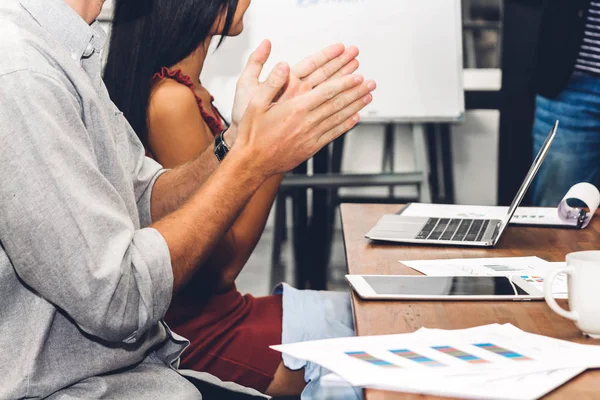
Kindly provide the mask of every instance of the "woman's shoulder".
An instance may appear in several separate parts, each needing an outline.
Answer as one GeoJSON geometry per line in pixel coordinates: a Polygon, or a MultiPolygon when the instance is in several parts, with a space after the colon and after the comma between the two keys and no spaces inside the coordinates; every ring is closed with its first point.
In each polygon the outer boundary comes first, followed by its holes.
{"type": "Polygon", "coordinates": [[[169,168],[180,165],[191,160],[207,147],[210,141],[209,132],[203,119],[194,95],[189,88],[175,81],[168,79],[155,84],[151,93],[147,116],[148,120],[148,142],[149,150],[162,165],[169,168]]]}
{"type": "Polygon", "coordinates": [[[196,97],[191,89],[184,84],[171,79],[164,79],[155,83],[152,89],[149,100],[149,118],[158,117],[162,117],[177,118],[177,119],[200,115],[196,97]]]}

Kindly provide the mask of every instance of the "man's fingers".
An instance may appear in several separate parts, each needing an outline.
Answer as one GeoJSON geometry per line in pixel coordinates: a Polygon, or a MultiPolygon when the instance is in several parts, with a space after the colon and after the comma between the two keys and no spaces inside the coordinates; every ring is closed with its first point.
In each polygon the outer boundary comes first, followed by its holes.
{"type": "Polygon", "coordinates": [[[254,83],[258,83],[259,78],[265,63],[266,63],[270,55],[272,46],[270,40],[264,40],[254,52],[250,56],[246,66],[239,80],[246,81],[251,81],[254,83]]]}
{"type": "Polygon", "coordinates": [[[303,108],[310,112],[329,102],[341,93],[358,86],[365,81],[361,75],[350,75],[325,82],[304,95],[298,96],[293,100],[300,103],[302,108],[303,108]]]}
{"type": "Polygon", "coordinates": [[[322,121],[317,126],[314,131],[316,135],[320,135],[333,129],[342,124],[354,115],[358,113],[372,101],[373,96],[369,93],[362,96],[322,121]]]}
{"type": "MultiPolygon", "coordinates": [[[[313,87],[315,87],[324,82],[350,63],[355,60],[359,53],[358,47],[353,46],[346,49],[342,54],[331,60],[324,65],[317,69],[304,79],[307,82],[313,87]]],[[[341,74],[337,76],[348,75],[346,74],[341,74]]]]}
{"type": "Polygon", "coordinates": [[[252,103],[264,109],[268,108],[273,102],[276,97],[277,97],[288,81],[290,74],[290,68],[287,63],[279,62],[271,72],[264,83],[260,85],[259,89],[253,98],[252,103]]]}
{"type": "Polygon", "coordinates": [[[275,98],[276,101],[280,102],[292,99],[300,94],[306,93],[309,90],[305,90],[305,86],[303,82],[293,75],[290,75],[287,84],[285,85],[282,93],[280,93],[280,97],[275,98]]]}
{"type": "Polygon", "coordinates": [[[346,119],[343,123],[336,126],[332,129],[321,135],[318,140],[318,147],[321,148],[325,147],[327,145],[353,128],[360,122],[360,118],[359,114],[353,114],[350,118],[346,119]]]}
{"type": "Polygon", "coordinates": [[[305,78],[330,61],[344,53],[346,47],[342,44],[339,43],[331,45],[324,49],[306,58],[297,64],[292,69],[292,74],[301,79],[305,78]]]}
{"type": "MultiPolygon", "coordinates": [[[[309,115],[309,120],[317,124],[337,114],[360,99],[364,98],[372,91],[376,88],[375,81],[368,81],[362,83],[362,84],[348,89],[337,95],[326,102],[319,107],[311,111],[309,115]]],[[[351,114],[344,118],[336,117],[340,123],[350,116],[351,114]]],[[[332,129],[329,126],[327,130],[332,129]]],[[[363,107],[367,105],[364,103],[363,107]]]]}
{"type": "Polygon", "coordinates": [[[352,74],[358,70],[359,66],[360,65],[358,59],[354,59],[351,61],[335,73],[330,79],[334,79],[340,77],[352,74]]]}

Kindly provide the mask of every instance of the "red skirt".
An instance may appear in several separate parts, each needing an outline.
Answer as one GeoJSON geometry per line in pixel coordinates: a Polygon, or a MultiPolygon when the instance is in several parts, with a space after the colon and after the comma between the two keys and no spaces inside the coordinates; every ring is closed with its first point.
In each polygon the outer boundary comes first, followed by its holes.
{"type": "Polygon", "coordinates": [[[255,298],[250,295],[243,296],[235,287],[228,292],[213,296],[205,301],[199,301],[197,297],[186,294],[179,294],[174,298],[168,311],[165,320],[172,330],[188,339],[192,343],[182,355],[180,368],[210,373],[222,380],[235,382],[244,386],[253,388],[264,393],[272,381],[279,365],[282,361],[281,354],[268,346],[281,344],[282,336],[282,300],[280,295],[255,298]]]}

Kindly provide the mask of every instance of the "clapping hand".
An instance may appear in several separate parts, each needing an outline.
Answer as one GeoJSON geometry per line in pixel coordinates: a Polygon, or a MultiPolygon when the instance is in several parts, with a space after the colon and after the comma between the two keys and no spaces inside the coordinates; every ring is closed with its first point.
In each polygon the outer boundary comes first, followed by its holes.
{"type": "MultiPolygon", "coordinates": [[[[357,69],[358,64],[351,61],[354,57],[344,63],[340,59],[347,53],[330,46],[331,54],[342,52],[339,56],[330,56],[330,62],[326,62],[327,55],[319,60],[313,56],[291,69],[286,63],[278,63],[264,83],[259,83],[252,94],[246,108],[234,129],[237,133],[237,141],[231,152],[245,157],[246,166],[265,179],[273,175],[288,172],[302,162],[309,158],[326,145],[355,126],[360,120],[358,112],[368,105],[372,100],[371,92],[377,87],[374,81],[365,81],[362,76],[350,74],[346,71],[357,69]]],[[[263,44],[253,56],[239,86],[247,88],[245,79],[252,77],[257,79],[262,69],[262,61],[268,53],[268,44],[263,44]]],[[[358,50],[350,49],[356,55],[358,50]]]]}
{"type": "MultiPolygon", "coordinates": [[[[355,47],[346,48],[341,44],[334,44],[304,59],[292,68],[288,80],[280,92],[275,96],[274,101],[283,101],[291,99],[300,94],[306,93],[321,84],[331,79],[351,74],[358,69],[359,63],[356,58],[360,51],[355,47]]],[[[252,54],[237,84],[234,104],[232,114],[232,125],[238,126],[248,106],[252,97],[263,83],[258,82],[261,72],[271,53],[271,42],[265,39],[252,54]]]]}

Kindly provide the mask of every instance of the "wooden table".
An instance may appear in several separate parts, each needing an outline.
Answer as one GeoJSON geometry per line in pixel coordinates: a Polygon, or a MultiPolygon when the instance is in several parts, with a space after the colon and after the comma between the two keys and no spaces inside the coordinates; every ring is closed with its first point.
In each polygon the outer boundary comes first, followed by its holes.
{"type": "MultiPolygon", "coordinates": [[[[397,262],[401,260],[499,257],[539,256],[548,261],[564,261],[567,253],[575,251],[600,249],[600,212],[588,228],[581,230],[521,227],[509,227],[494,249],[482,249],[371,243],[363,235],[385,214],[394,213],[401,209],[401,205],[367,204],[342,204],[341,209],[344,238],[349,274],[396,274],[411,275],[419,273],[397,262]]],[[[357,334],[361,336],[412,332],[422,327],[449,329],[459,329],[494,323],[510,323],[526,331],[580,343],[596,344],[600,343],[583,336],[571,321],[560,317],[549,309],[545,302],[457,302],[361,301],[353,292],[353,301],[357,334]]],[[[600,370],[585,373],[550,394],[548,399],[600,399],[600,370]]],[[[431,399],[435,397],[367,390],[366,400],[395,399],[431,399]]],[[[559,301],[564,307],[567,301],[559,301]]]]}

